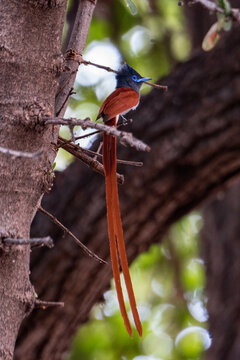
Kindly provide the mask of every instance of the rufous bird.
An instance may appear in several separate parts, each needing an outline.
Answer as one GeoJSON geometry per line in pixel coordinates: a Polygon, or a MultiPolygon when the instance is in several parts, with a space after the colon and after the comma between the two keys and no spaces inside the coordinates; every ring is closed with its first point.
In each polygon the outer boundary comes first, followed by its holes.
{"type": "MultiPolygon", "coordinates": [[[[142,327],[138,312],[129,270],[125,247],[119,203],[116,169],[117,158],[116,153],[116,137],[108,134],[104,133],[103,138],[103,163],[105,176],[108,232],[109,239],[111,260],[113,273],[117,294],[120,309],[124,322],[126,328],[130,336],[132,336],[132,330],[126,309],[121,285],[120,274],[118,259],[119,252],[120,262],[128,294],[130,305],[137,331],[141,337],[142,333],[142,327]]],[[[119,115],[123,115],[138,106],[140,98],[140,88],[144,82],[151,79],[143,77],[127,64],[125,63],[116,76],[117,83],[116,90],[109,95],[103,103],[96,119],[103,118],[104,124],[116,127],[119,115]]]]}

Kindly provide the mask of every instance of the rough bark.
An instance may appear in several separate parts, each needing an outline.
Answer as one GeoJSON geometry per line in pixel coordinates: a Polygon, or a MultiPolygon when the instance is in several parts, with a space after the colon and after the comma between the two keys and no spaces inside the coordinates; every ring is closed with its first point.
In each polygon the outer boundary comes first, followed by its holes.
{"type": "Polygon", "coordinates": [[[229,190],[226,194],[222,193],[204,210],[203,247],[203,256],[205,260],[207,275],[207,290],[210,332],[213,340],[212,345],[208,351],[206,358],[208,360],[238,360],[240,357],[240,350],[239,346],[240,340],[240,289],[239,285],[240,273],[240,248],[239,244],[240,224],[239,218],[240,210],[240,183],[229,190]]]}
{"type": "MultiPolygon", "coordinates": [[[[240,124],[239,120],[240,108],[239,100],[240,92],[240,52],[239,48],[240,32],[235,30],[212,53],[199,54],[185,64],[179,65],[172,75],[165,80],[169,87],[169,92],[164,96],[158,91],[154,91],[144,98],[138,110],[131,114],[134,118],[134,134],[142,139],[152,147],[150,154],[141,154],[127,148],[121,149],[119,158],[131,159],[145,161],[142,169],[124,168],[125,176],[125,185],[120,187],[122,214],[128,255],[130,262],[140,252],[144,251],[154,242],[159,242],[171,223],[231,184],[240,177],[240,124]]],[[[111,274],[110,266],[102,265],[84,256],[70,239],[62,237],[61,232],[40,215],[35,221],[33,232],[34,236],[50,235],[57,240],[55,249],[36,252],[33,256],[32,278],[39,296],[47,300],[60,300],[65,302],[65,308],[34,312],[26,321],[19,338],[16,359],[62,359],[79,324],[87,320],[90,309],[95,302],[100,300],[104,290],[108,287],[111,274]]],[[[57,174],[54,191],[45,197],[43,205],[52,212],[66,225],[92,250],[103,258],[108,260],[108,247],[106,230],[104,180],[98,175],[83,167],[79,162],[75,162],[63,174],[57,174]]]]}
{"type": "MultiPolygon", "coordinates": [[[[50,1],[15,1],[1,0],[0,5],[0,142],[2,147],[32,153],[41,149],[41,156],[37,158],[16,157],[0,153],[0,240],[6,237],[19,238],[29,238],[30,225],[35,214],[37,204],[43,193],[50,185],[52,180],[49,173],[54,155],[50,145],[56,134],[52,129],[42,126],[41,121],[43,117],[54,115],[55,94],[57,87],[57,77],[62,67],[61,42],[66,0],[50,1]]],[[[0,359],[12,359],[15,342],[20,323],[31,308],[34,302],[34,292],[29,280],[29,246],[18,246],[8,247],[1,245],[0,259],[1,263],[0,270],[0,359]]]]}
{"type": "MultiPolygon", "coordinates": [[[[57,142],[58,127],[44,125],[43,119],[55,116],[55,102],[61,105],[64,101],[63,111],[67,104],[68,96],[63,92],[69,81],[74,81],[77,72],[66,75],[61,51],[63,26],[67,0],[40,0],[8,1],[2,0],[0,4],[0,84],[0,197],[1,201],[0,216],[0,258],[1,262],[0,271],[0,359],[12,359],[15,342],[19,327],[23,318],[31,312],[35,304],[35,292],[29,280],[29,259],[30,249],[29,245],[4,245],[4,238],[23,239],[27,240],[30,236],[30,227],[43,193],[50,189],[53,181],[52,164],[56,154],[52,144],[57,142]],[[64,77],[64,88],[61,84],[64,77]],[[59,90],[59,81],[61,86],[59,90]]],[[[71,45],[82,51],[85,45],[92,14],[96,2],[91,0],[81,0],[79,4],[77,18],[71,38],[71,45]]]]}

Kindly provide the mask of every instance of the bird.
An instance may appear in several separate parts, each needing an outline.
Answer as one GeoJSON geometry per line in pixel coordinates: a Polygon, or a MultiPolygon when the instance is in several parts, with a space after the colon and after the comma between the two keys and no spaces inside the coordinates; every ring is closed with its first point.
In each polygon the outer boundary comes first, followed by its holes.
{"type": "MultiPolygon", "coordinates": [[[[136,302],[129,270],[124,240],[119,201],[116,166],[117,162],[116,147],[116,137],[105,132],[103,136],[103,147],[102,154],[105,179],[106,195],[107,215],[108,233],[110,249],[110,253],[113,275],[120,309],[127,332],[132,336],[132,330],[128,315],[126,310],[121,283],[119,265],[121,265],[128,295],[131,309],[136,328],[140,336],[142,336],[142,326],[137,308],[136,302]],[[120,264],[118,261],[118,253],[120,260],[120,264]]],[[[125,63],[116,74],[116,88],[105,100],[101,106],[97,118],[98,119],[102,118],[106,125],[116,127],[119,116],[122,116],[138,106],[140,98],[140,89],[143,83],[152,79],[147,77],[143,77],[129,65],[125,63]]]]}

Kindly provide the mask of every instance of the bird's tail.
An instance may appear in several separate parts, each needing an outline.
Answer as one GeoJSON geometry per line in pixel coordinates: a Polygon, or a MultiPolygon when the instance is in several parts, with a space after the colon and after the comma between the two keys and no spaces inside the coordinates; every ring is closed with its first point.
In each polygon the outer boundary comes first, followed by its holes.
{"type": "MultiPolygon", "coordinates": [[[[130,304],[135,324],[140,337],[142,334],[142,327],[136,305],[136,303],[131,280],[128,265],[125,247],[119,203],[116,168],[116,139],[114,136],[104,133],[103,142],[103,162],[105,175],[106,191],[107,214],[110,249],[113,273],[121,313],[127,330],[130,336],[132,335],[132,331],[128,316],[126,311],[120,279],[120,273],[118,259],[118,253],[119,251],[120,260],[123,273],[128,294],[130,304]]],[[[110,126],[116,126],[117,119],[113,118],[106,123],[110,126]]]]}

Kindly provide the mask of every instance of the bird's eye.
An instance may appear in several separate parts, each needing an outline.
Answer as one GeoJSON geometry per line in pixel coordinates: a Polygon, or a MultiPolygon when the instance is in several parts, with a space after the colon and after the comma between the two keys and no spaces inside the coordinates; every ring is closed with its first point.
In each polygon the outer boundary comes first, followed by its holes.
{"type": "Polygon", "coordinates": [[[133,81],[137,82],[138,80],[137,76],[135,75],[133,75],[132,78],[133,81]]]}

